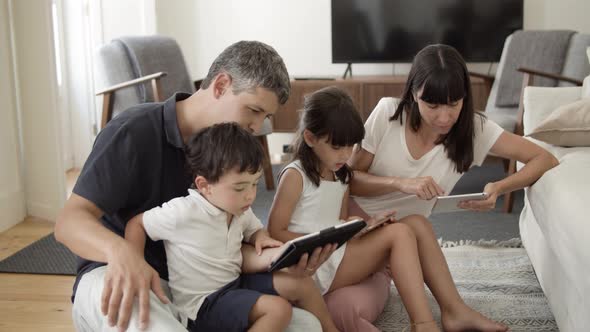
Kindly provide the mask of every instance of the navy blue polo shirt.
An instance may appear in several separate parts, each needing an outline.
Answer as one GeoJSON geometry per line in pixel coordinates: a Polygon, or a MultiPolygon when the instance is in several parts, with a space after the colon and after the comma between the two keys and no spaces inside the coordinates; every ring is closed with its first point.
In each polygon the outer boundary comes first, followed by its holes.
{"type": "MultiPolygon", "coordinates": [[[[113,119],[100,132],[96,139],[92,150],[83,168],[75,186],[73,192],[89,200],[104,212],[101,223],[120,237],[124,237],[124,231],[128,220],[138,214],[160,205],[174,198],[186,195],[193,180],[185,167],[184,144],[177,123],[176,102],[188,98],[190,94],[178,93],[164,102],[143,104],[130,108],[113,119]]],[[[145,259],[159,274],[162,279],[168,280],[168,274],[165,251],[162,241],[153,241],[146,237],[145,259]]],[[[80,279],[86,272],[106,264],[87,260],[78,256],[77,277],[74,287],[74,296],[80,279]]]]}

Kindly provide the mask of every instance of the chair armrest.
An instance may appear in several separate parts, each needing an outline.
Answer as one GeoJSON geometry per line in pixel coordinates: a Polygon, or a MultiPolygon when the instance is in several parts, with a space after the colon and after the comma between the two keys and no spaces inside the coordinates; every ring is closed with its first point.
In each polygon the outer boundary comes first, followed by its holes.
{"type": "Polygon", "coordinates": [[[102,95],[103,99],[101,123],[101,129],[105,127],[108,121],[110,121],[113,115],[113,110],[114,92],[121,89],[151,81],[154,98],[153,100],[157,102],[161,100],[160,90],[161,92],[160,83],[160,79],[168,74],[165,72],[160,72],[148,75],[132,80],[120,83],[102,90],[96,93],[96,97],[102,95]]]}
{"type": "Polygon", "coordinates": [[[471,76],[479,78],[493,82],[495,80],[495,76],[481,73],[476,72],[472,72],[470,71],[467,73],[471,76]]]}
{"type": "Polygon", "coordinates": [[[152,74],[148,75],[135,79],[117,84],[106,88],[96,93],[96,96],[114,92],[120,89],[144,83],[151,80],[158,79],[167,75],[165,71],[152,74]]]}
{"type": "Polygon", "coordinates": [[[474,72],[468,72],[469,76],[482,79],[485,88],[488,96],[490,95],[492,86],[495,80],[495,76],[474,72]]]}
{"type": "Polygon", "coordinates": [[[517,70],[520,72],[534,76],[539,76],[557,80],[568,82],[574,84],[578,86],[582,86],[583,82],[580,80],[573,78],[551,73],[541,71],[529,68],[523,67],[519,67],[517,70]]]}
{"type": "Polygon", "coordinates": [[[194,84],[195,91],[198,91],[199,90],[201,85],[203,81],[203,79],[198,79],[200,80],[196,80],[192,83],[194,84]]]}

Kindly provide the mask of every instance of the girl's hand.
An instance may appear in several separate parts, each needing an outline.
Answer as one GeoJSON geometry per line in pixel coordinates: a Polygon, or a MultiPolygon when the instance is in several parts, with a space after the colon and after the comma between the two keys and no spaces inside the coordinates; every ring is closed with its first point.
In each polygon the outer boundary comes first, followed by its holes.
{"type": "Polygon", "coordinates": [[[500,194],[498,189],[495,183],[488,183],[484,188],[484,193],[487,193],[487,198],[483,200],[472,200],[464,201],[460,202],[458,206],[463,209],[475,211],[488,211],[494,209],[496,204],[497,198],[500,194]]]}
{"type": "Polygon", "coordinates": [[[387,210],[389,211],[384,211],[376,214],[366,221],[367,225],[366,227],[355,235],[354,238],[358,238],[371,231],[375,229],[384,226],[382,225],[391,224],[397,220],[394,218],[397,211],[395,210],[387,210]]]}
{"type": "Polygon", "coordinates": [[[427,176],[425,177],[409,178],[405,178],[400,181],[400,191],[401,191],[407,194],[414,194],[419,198],[425,200],[429,200],[438,196],[441,196],[445,194],[444,190],[436,183],[432,177],[427,176]]]}
{"type": "Polygon", "coordinates": [[[378,223],[383,220],[386,219],[384,223],[382,224],[388,224],[392,223],[396,221],[395,216],[396,212],[398,211],[391,209],[393,210],[389,210],[378,213],[371,217],[369,221],[366,223],[370,226],[372,226],[377,223],[378,223]]]}
{"type": "Polygon", "coordinates": [[[261,256],[262,252],[262,249],[266,248],[275,247],[279,247],[284,244],[283,243],[270,237],[269,235],[265,234],[260,234],[255,240],[254,245],[257,255],[261,256]]]}

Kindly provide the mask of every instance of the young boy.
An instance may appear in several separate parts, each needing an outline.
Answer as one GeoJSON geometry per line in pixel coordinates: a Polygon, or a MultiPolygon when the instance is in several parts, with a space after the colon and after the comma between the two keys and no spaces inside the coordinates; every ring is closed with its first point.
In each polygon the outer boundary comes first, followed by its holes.
{"type": "Polygon", "coordinates": [[[325,332],[336,330],[320,293],[310,277],[300,278],[286,272],[242,274],[242,241],[252,244],[258,251],[263,248],[280,246],[281,242],[272,239],[250,208],[256,196],[256,186],[261,176],[262,148],[254,137],[235,123],[222,123],[204,129],[189,139],[185,149],[187,164],[194,180],[187,196],[176,198],[132,218],[126,227],[125,237],[139,253],[143,254],[147,234],[154,241],[163,240],[166,252],[170,286],[174,303],[179,311],[182,321],[190,331],[243,331],[248,329],[260,331],[283,331],[291,321],[292,303],[314,314],[320,321],[325,332]]]}

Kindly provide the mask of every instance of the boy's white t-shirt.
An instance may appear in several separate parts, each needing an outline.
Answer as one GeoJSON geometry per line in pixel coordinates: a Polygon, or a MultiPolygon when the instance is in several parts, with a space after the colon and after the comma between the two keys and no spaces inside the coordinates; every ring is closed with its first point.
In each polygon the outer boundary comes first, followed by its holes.
{"type": "MultiPolygon", "coordinates": [[[[381,99],[365,123],[366,134],[361,147],[375,156],[367,172],[379,176],[392,176],[406,178],[411,178],[431,176],[448,195],[462,174],[455,171],[455,165],[448,157],[443,145],[439,144],[423,156],[417,160],[412,157],[407,146],[404,127],[407,123],[405,112],[403,114],[403,125],[401,125],[399,119],[390,121],[390,117],[394,114],[399,102],[397,98],[388,97],[381,99]]],[[[382,211],[393,209],[397,210],[396,218],[402,218],[408,215],[415,214],[430,215],[435,200],[422,200],[414,196],[397,191],[387,194],[374,197],[354,197],[355,200],[366,213],[372,215],[382,211]]],[[[474,158],[472,165],[481,165],[489,151],[504,130],[490,119],[484,119],[476,115],[475,119],[474,158]]]]}
{"type": "Polygon", "coordinates": [[[179,309],[183,323],[186,323],[186,318],[195,319],[199,309],[206,297],[240,276],[242,263],[241,247],[243,240],[247,242],[254,233],[264,227],[250,209],[240,216],[234,217],[228,228],[227,213],[211,204],[197,190],[189,189],[189,195],[173,199],[160,207],[156,207],[144,213],[143,222],[147,235],[153,240],[163,240],[166,252],[169,275],[169,284],[173,298],[173,302],[179,309]]]}

